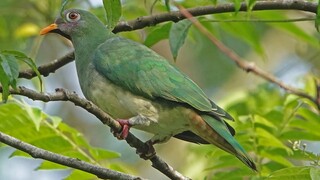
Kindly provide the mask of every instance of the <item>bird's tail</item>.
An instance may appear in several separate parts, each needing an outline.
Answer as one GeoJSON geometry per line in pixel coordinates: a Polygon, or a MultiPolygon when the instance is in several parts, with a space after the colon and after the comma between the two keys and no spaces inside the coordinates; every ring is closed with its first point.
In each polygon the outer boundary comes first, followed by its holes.
{"type": "Polygon", "coordinates": [[[224,121],[220,119],[218,120],[211,116],[207,115],[197,115],[192,121],[197,128],[194,129],[195,133],[207,141],[216,146],[234,155],[245,164],[252,169],[256,171],[257,171],[255,163],[250,158],[242,147],[231,134],[228,129],[224,121]]]}

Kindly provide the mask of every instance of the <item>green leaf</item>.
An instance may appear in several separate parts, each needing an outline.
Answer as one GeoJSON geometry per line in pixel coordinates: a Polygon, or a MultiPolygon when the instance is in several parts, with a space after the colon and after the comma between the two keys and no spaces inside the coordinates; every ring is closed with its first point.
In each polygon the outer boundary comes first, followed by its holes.
{"type": "Polygon", "coordinates": [[[16,59],[11,55],[6,55],[0,54],[0,58],[1,60],[0,62],[3,69],[6,75],[9,79],[9,82],[12,87],[16,89],[16,84],[19,74],[19,66],[16,59]]]}
{"type": "Polygon", "coordinates": [[[54,127],[55,128],[57,128],[62,121],[62,119],[60,117],[56,116],[50,116],[50,120],[51,120],[54,127]]]}
{"type": "MultiPolygon", "coordinates": [[[[62,122],[56,117],[51,117],[43,112],[39,109],[31,107],[25,104],[16,102],[9,101],[8,103],[0,105],[0,131],[10,135],[40,148],[71,157],[76,158],[95,164],[99,164],[101,163],[106,164],[105,160],[119,157],[118,153],[90,146],[82,134],[75,129],[62,122]]],[[[50,163],[45,161],[45,163],[41,164],[37,169],[41,169],[45,168],[50,169],[62,168],[65,167],[54,163],[50,163]]],[[[15,151],[11,156],[28,156],[27,154],[21,151],[15,151]]]]}
{"type": "Polygon", "coordinates": [[[150,32],[146,39],[144,43],[146,46],[150,47],[160,41],[160,40],[167,39],[169,36],[170,29],[172,25],[172,23],[167,23],[163,25],[163,26],[155,28],[154,30],[150,32]]]}
{"type": "Polygon", "coordinates": [[[267,152],[269,151],[263,150],[260,152],[261,157],[262,156],[268,158],[273,161],[279,163],[288,167],[292,167],[294,165],[291,162],[281,155],[280,154],[272,153],[267,152]]]}
{"type": "MultiPolygon", "coordinates": [[[[290,33],[296,37],[309,44],[318,49],[319,45],[318,39],[313,36],[309,34],[301,27],[293,23],[267,23],[274,28],[283,30],[290,33]]],[[[271,11],[273,12],[260,12],[259,14],[255,14],[259,17],[263,19],[267,19],[271,17],[275,19],[288,19],[288,17],[287,17],[282,13],[271,11]]]]}
{"type": "Polygon", "coordinates": [[[317,168],[311,168],[310,171],[310,176],[312,180],[319,180],[320,178],[320,170],[317,168]]]}
{"type": "Polygon", "coordinates": [[[19,60],[25,63],[36,73],[40,83],[41,90],[42,92],[42,80],[40,72],[38,70],[36,65],[32,59],[27,56],[23,53],[18,51],[8,50],[4,50],[6,51],[2,51],[1,54],[8,56],[12,56],[13,57],[17,60],[19,60]]]}
{"type": "Polygon", "coordinates": [[[106,149],[96,148],[91,148],[90,151],[91,155],[95,158],[98,159],[102,159],[100,160],[104,159],[119,158],[120,156],[120,154],[116,152],[110,151],[104,150],[106,149]]]}
{"type": "Polygon", "coordinates": [[[237,15],[241,7],[241,0],[234,0],[235,14],[236,15],[237,15]]]}
{"type": "Polygon", "coordinates": [[[0,67],[0,82],[2,86],[2,101],[6,102],[8,98],[9,94],[9,78],[6,76],[2,67],[0,67]]]}
{"type": "Polygon", "coordinates": [[[317,10],[315,22],[315,27],[318,32],[319,32],[320,18],[320,0],[318,0],[317,10]]]}
{"type": "Polygon", "coordinates": [[[121,16],[122,10],[121,5],[121,1],[119,0],[103,0],[104,8],[106,13],[107,19],[107,25],[109,29],[113,29],[118,22],[121,16]]]}
{"type": "Polygon", "coordinates": [[[73,170],[69,176],[63,179],[68,180],[90,180],[97,179],[97,176],[94,175],[83,171],[77,170],[73,170]]]}
{"type": "Polygon", "coordinates": [[[303,167],[295,167],[285,168],[271,173],[266,179],[267,180],[290,180],[294,179],[313,180],[312,177],[319,176],[320,170],[313,167],[305,167],[301,166],[303,167]],[[311,177],[311,173],[312,171],[312,175],[311,177]]]}
{"type": "Polygon", "coordinates": [[[41,130],[40,129],[40,125],[41,121],[47,117],[45,114],[43,114],[41,110],[37,108],[33,108],[29,106],[25,106],[25,109],[28,115],[31,119],[35,125],[37,131],[41,130]]]}
{"type": "Polygon", "coordinates": [[[9,88],[10,86],[15,89],[17,88],[16,85],[19,74],[19,66],[15,57],[10,54],[6,54],[0,53],[0,82],[2,86],[3,92],[3,97],[2,95],[3,101],[7,101],[7,99],[9,95],[9,88]]]}
{"type": "Polygon", "coordinates": [[[192,22],[186,19],[172,25],[169,35],[169,42],[171,51],[174,59],[176,59],[178,54],[178,52],[184,43],[187,36],[188,31],[192,24],[192,22]]]}
{"type": "Polygon", "coordinates": [[[260,146],[267,147],[272,147],[284,149],[286,150],[288,154],[292,154],[292,150],[289,148],[284,144],[276,137],[272,134],[266,130],[262,128],[256,128],[256,132],[258,136],[258,141],[260,146]]]}
{"type": "Polygon", "coordinates": [[[254,6],[256,2],[256,0],[248,0],[248,11],[251,11],[254,6]]]}
{"type": "Polygon", "coordinates": [[[272,123],[270,122],[265,118],[259,115],[254,115],[254,122],[265,126],[268,127],[269,127],[273,130],[277,130],[277,126],[276,126],[272,123]]]}
{"type": "Polygon", "coordinates": [[[170,12],[170,0],[165,0],[165,5],[168,12],[170,12]]]}

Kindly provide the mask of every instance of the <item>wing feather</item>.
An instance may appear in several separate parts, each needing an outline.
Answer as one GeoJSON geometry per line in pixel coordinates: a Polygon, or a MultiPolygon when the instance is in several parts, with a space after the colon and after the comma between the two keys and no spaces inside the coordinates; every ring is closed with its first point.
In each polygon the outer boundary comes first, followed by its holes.
{"type": "Polygon", "coordinates": [[[163,98],[168,100],[187,104],[202,112],[214,113],[216,115],[230,119],[233,118],[210,100],[201,89],[198,85],[176,68],[170,64],[167,60],[148,48],[140,44],[130,40],[119,37],[112,37],[98,47],[94,52],[93,61],[95,66],[99,72],[115,83],[137,94],[151,98],[163,98]]]}

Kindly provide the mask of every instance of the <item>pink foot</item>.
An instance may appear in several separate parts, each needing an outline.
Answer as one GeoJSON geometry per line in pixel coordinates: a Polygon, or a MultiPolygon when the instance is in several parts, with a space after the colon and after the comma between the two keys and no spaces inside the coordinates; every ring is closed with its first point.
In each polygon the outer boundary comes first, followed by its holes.
{"type": "Polygon", "coordinates": [[[124,119],[117,119],[117,120],[121,126],[122,128],[121,132],[113,132],[114,136],[118,138],[116,139],[122,140],[126,139],[128,135],[130,129],[132,125],[130,124],[128,120],[124,119]]]}

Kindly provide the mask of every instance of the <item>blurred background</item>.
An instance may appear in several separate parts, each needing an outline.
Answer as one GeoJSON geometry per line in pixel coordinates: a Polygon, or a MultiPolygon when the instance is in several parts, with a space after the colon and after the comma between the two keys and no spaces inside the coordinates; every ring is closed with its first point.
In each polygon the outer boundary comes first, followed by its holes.
{"type": "MultiPolygon", "coordinates": [[[[264,12],[238,13],[229,13],[205,16],[200,20],[216,37],[246,60],[255,63],[263,69],[275,75],[286,83],[295,87],[304,88],[303,80],[309,75],[319,77],[320,62],[319,57],[319,35],[314,27],[314,21],[306,21],[290,23],[282,22],[270,22],[256,21],[238,22],[238,20],[260,19],[275,20],[280,20],[298,18],[313,18],[314,14],[296,11],[268,11],[264,12]],[[234,22],[220,22],[225,20],[234,20],[234,22]]],[[[168,40],[162,40],[151,47],[154,51],[165,57],[193,79],[215,102],[225,108],[233,102],[242,97],[244,92],[255,90],[259,84],[266,83],[262,79],[252,74],[242,71],[194,27],[191,27],[185,44],[179,52],[178,58],[174,62],[171,54],[168,40]]],[[[45,0],[40,1],[32,0],[0,0],[0,50],[17,50],[25,53],[35,60],[36,65],[45,64],[72,51],[72,43],[59,35],[51,34],[44,36],[39,36],[40,29],[52,23],[59,13],[61,1],[45,0]]],[[[45,103],[24,99],[29,104],[40,108],[48,114],[61,117],[64,122],[80,131],[91,145],[108,149],[121,153],[121,158],[115,160],[120,165],[124,166],[127,170],[143,177],[155,179],[164,179],[164,176],[150,166],[150,162],[142,160],[135,154],[135,150],[131,148],[123,141],[119,141],[111,135],[110,130],[92,115],[68,102],[53,102],[45,103]]],[[[203,146],[201,152],[198,145],[188,143],[172,138],[169,142],[156,146],[157,153],[171,165],[191,177],[204,177],[198,172],[203,172],[206,168],[207,156],[211,146],[203,146]]],[[[69,174],[71,170],[36,170],[42,161],[29,158],[17,157],[9,157],[14,150],[6,146],[0,149],[0,179],[13,180],[51,180],[62,179],[69,174]]],[[[82,96],[77,77],[73,61],[44,79],[44,92],[53,92],[57,88],[65,88],[76,92],[82,96]]],[[[141,16],[167,12],[164,1],[130,0],[123,0],[122,21],[129,21],[141,16]]],[[[87,9],[98,15],[101,20],[105,22],[104,11],[101,0],[75,0],[67,7],[87,9]]],[[[162,26],[160,25],[130,32],[123,32],[118,34],[144,44],[149,33],[162,26]]],[[[213,2],[202,0],[196,3],[188,0],[177,1],[187,8],[210,4],[213,2]]],[[[39,85],[35,77],[33,81],[21,79],[17,84],[39,90],[39,85]]],[[[131,131],[143,140],[148,140],[152,135],[135,130],[131,131]]],[[[312,151],[319,153],[316,144],[312,151]]],[[[21,69],[28,68],[22,65],[21,69]]]]}

